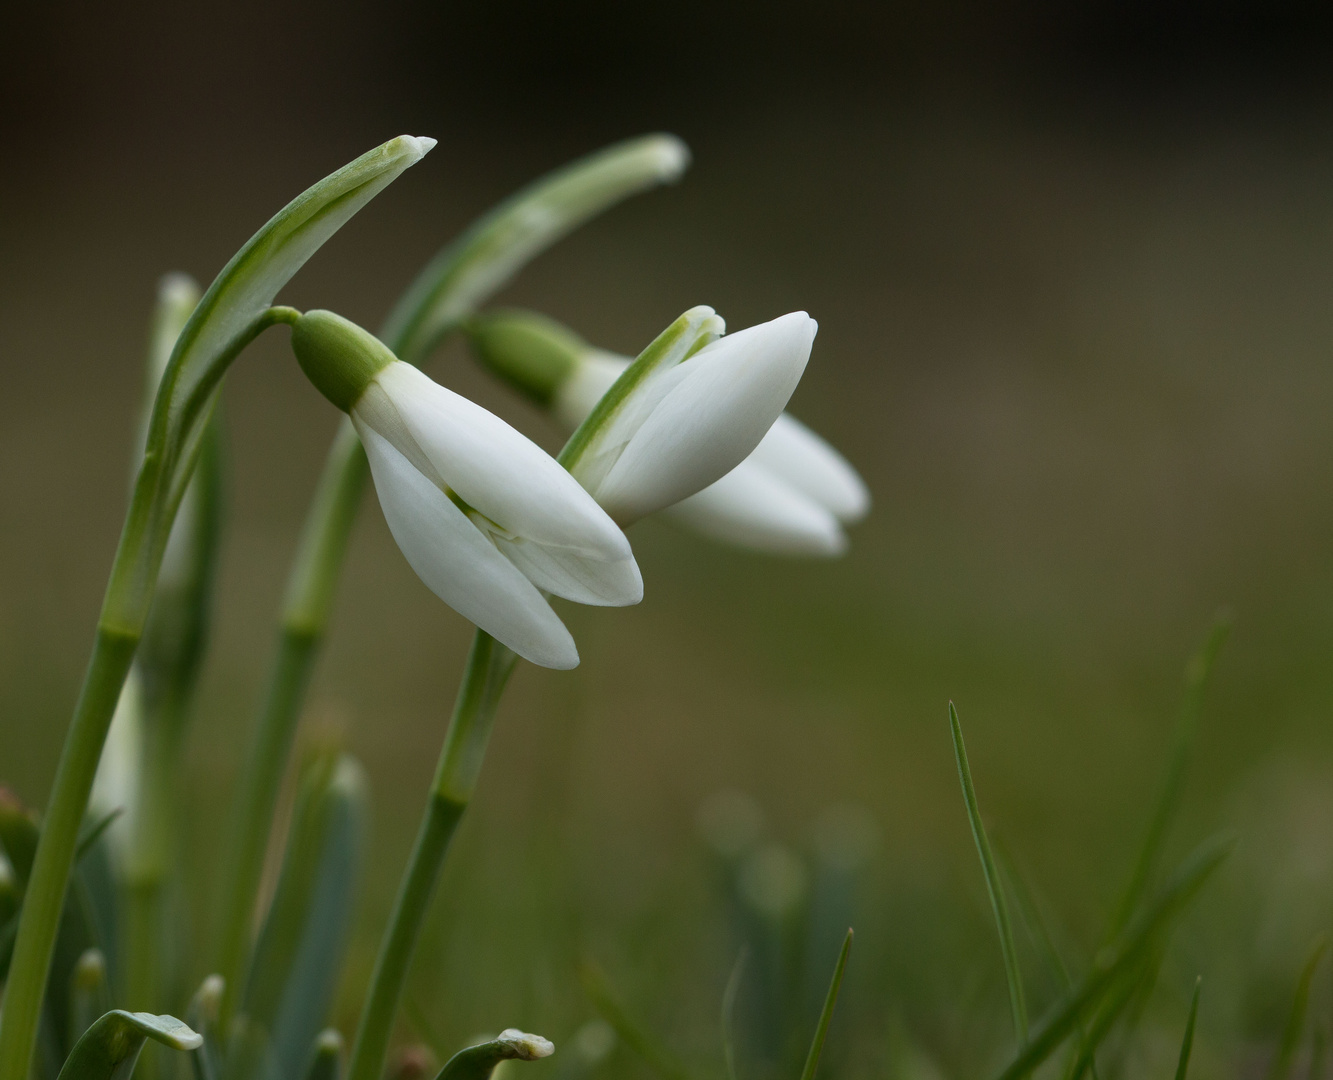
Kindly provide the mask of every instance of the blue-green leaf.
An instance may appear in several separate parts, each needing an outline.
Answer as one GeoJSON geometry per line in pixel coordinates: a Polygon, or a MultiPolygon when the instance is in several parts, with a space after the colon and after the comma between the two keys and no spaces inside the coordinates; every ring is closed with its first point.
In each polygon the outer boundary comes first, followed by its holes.
{"type": "Polygon", "coordinates": [[[325,1024],[343,959],[363,853],[367,811],[366,785],[361,767],[348,755],[323,755],[312,760],[305,768],[278,886],[256,948],[240,1009],[250,1021],[267,1032],[276,1076],[297,1076],[307,1061],[312,1043],[325,1024]]]}

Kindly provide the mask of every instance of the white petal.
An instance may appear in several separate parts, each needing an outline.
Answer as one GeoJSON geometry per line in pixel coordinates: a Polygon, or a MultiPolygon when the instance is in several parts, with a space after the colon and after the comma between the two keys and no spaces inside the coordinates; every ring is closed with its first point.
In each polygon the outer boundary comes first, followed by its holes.
{"type": "Polygon", "coordinates": [[[864,481],[846,459],[825,440],[796,419],[784,413],[777,420],[748,460],[760,465],[827,509],[843,523],[851,523],[861,520],[869,510],[870,496],[864,481]]]}
{"type": "Polygon", "coordinates": [[[571,635],[540,593],[443,492],[382,437],[353,416],[367,453],[379,500],[391,532],[410,565],[431,591],[469,620],[526,659],[541,666],[564,669],[578,666],[578,654],[571,635]]]}
{"type": "MultiPolygon", "coordinates": [[[[571,475],[543,450],[503,420],[473,402],[437,384],[415,368],[400,361],[380,371],[371,387],[383,390],[415,445],[429,462],[438,479],[509,534],[612,563],[632,557],[629,540],[571,475]]],[[[414,447],[399,443],[370,390],[353,409],[359,419],[380,432],[412,460],[414,447]]]]}
{"type": "Polygon", "coordinates": [[[562,549],[551,548],[526,539],[510,539],[492,533],[491,538],[501,552],[540,589],[578,603],[596,606],[625,606],[639,603],[644,595],[642,578],[633,556],[615,561],[592,560],[562,549]]]}
{"type": "Polygon", "coordinates": [[[803,373],[818,326],[802,311],[720,338],[662,377],[673,384],[631,438],[604,480],[594,490],[599,502],[622,526],[683,499],[723,477],[751,453],[781,413],[803,373]]]}
{"type": "Polygon", "coordinates": [[[848,542],[838,521],[828,510],[748,459],[714,484],[663,511],[668,519],[712,539],[772,554],[799,556],[835,556],[844,553],[848,542]]]}

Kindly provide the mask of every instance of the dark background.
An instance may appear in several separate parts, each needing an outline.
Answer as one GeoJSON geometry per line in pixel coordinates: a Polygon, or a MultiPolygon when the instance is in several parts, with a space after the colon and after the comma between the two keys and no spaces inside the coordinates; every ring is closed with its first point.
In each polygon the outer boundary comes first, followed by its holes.
{"type": "MultiPolygon", "coordinates": [[[[821,320],[816,355],[792,409],[842,447],[870,481],[877,507],[838,564],[786,563],[722,550],[649,521],[633,531],[648,597],[629,613],[565,609],[585,660],[577,674],[520,672],[419,969],[417,994],[451,1038],[501,1023],[570,1025],[587,1012],[571,975],[574,954],[596,952],[664,1028],[705,1043],[730,956],[716,956],[692,819],[699,800],[720,786],[747,789],[766,807],[774,835],[799,848],[821,809],[850,800],[871,813],[881,833],[864,903],[859,1006],[868,1039],[896,1001],[999,980],[949,749],[944,702],[959,702],[984,803],[1087,945],[1124,873],[1168,744],[1185,660],[1222,604],[1238,617],[1211,697],[1178,845],[1223,822],[1247,837],[1196,953],[1234,973],[1209,1023],[1233,1038],[1263,1027],[1332,894],[1333,426],[1333,89],[1327,9],[1317,4],[585,4],[112,6],[32,5],[0,23],[0,568],[0,774],[36,804],[48,787],[122,515],[147,316],[159,274],[184,269],[205,283],[261,222],[309,183],[395,133],[434,135],[441,143],[318,255],[283,297],[375,324],[427,256],[481,210],[539,173],[619,137],[668,129],[691,144],[696,162],[681,185],[618,208],[536,263],[502,299],[547,310],[602,345],[633,353],[686,306],[710,302],[737,328],[800,307],[821,320]]],[[[234,371],[227,394],[232,502],[216,637],[185,779],[195,823],[185,847],[202,927],[234,773],[261,677],[281,580],[334,419],[271,334],[234,371]]],[[[378,807],[369,886],[347,996],[354,1002],[403,859],[466,647],[467,628],[414,580],[368,501],[309,718],[312,731],[337,731],[368,766],[378,807]]],[[[446,349],[432,373],[556,447],[558,433],[446,349]]],[[[1193,975],[1182,968],[1162,992],[1178,1013],[1193,975]]]]}

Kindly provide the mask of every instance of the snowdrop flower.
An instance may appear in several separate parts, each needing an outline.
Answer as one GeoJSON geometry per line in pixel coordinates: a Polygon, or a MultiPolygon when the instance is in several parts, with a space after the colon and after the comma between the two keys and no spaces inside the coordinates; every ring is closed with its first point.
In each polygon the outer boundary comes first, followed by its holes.
{"type": "MultiPolygon", "coordinates": [[[[851,465],[821,437],[784,412],[766,430],[748,457],[710,484],[690,493],[664,510],[670,518],[710,538],[766,552],[791,555],[838,555],[847,547],[843,526],[864,518],[870,502],[866,486],[851,465]]],[[[629,358],[594,348],[554,321],[530,313],[502,312],[474,319],[468,331],[478,357],[492,370],[546,408],[571,431],[584,423],[631,365],[629,358]]],[[[813,338],[814,322],[799,313],[718,340],[694,354],[684,368],[709,359],[729,343],[739,353],[768,348],[786,356],[769,359],[773,368],[789,373],[805,332],[813,338]]],[[[700,438],[699,429],[709,423],[727,425],[737,411],[746,412],[739,390],[731,402],[713,409],[710,419],[695,414],[692,401],[657,418],[654,452],[662,459],[669,455],[666,443],[700,438]]],[[[610,485],[610,502],[604,489],[595,489],[599,501],[623,524],[628,524],[619,500],[627,484],[622,472],[619,485],[610,485]]],[[[694,310],[702,333],[720,332],[721,319],[710,329],[711,308],[694,310]]],[[[649,454],[639,454],[629,462],[642,472],[649,454]]],[[[621,421],[621,431],[633,421],[633,415],[621,421]]]]}
{"type": "Polygon", "coordinates": [[[637,603],[642,598],[642,580],[624,533],[564,468],[528,439],[487,410],[437,384],[415,368],[398,360],[375,336],[332,312],[311,310],[293,321],[292,347],[305,373],[327,398],[350,415],[367,453],[378,496],[390,530],[414,571],[437,596],[516,653],[539,665],[562,669],[576,666],[579,658],[572,638],[543,595],[543,591],[585,604],[619,606],[637,603]]]}

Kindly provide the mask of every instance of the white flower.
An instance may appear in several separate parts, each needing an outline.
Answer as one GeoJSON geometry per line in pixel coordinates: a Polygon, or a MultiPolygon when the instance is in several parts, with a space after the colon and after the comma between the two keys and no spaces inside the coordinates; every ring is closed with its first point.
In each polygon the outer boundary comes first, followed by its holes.
{"type": "Polygon", "coordinates": [[[366,450],[383,514],[401,550],[422,581],[450,606],[524,658],[546,667],[571,668],[579,662],[573,639],[542,594],[542,590],[580,603],[617,606],[636,603],[642,598],[642,580],[625,535],[564,468],[531,441],[484,408],[440,386],[413,367],[399,361],[372,335],[331,312],[307,312],[293,326],[292,346],[307,375],[331,401],[348,411],[366,450]]]}
{"type": "MultiPolygon", "coordinates": [[[[792,555],[838,555],[846,549],[844,526],[864,518],[870,502],[866,486],[851,465],[822,438],[786,413],[777,416],[748,457],[701,490],[697,488],[663,511],[669,518],[711,538],[762,551],[792,555]]],[[[579,428],[632,364],[628,358],[592,348],[558,324],[526,313],[500,313],[478,321],[470,330],[479,356],[493,369],[550,409],[568,429],[579,428]]],[[[631,393],[642,399],[602,435],[598,446],[616,442],[618,434],[656,405],[654,457],[648,453],[618,459],[619,485],[612,470],[601,481],[591,469],[573,471],[593,484],[594,495],[622,524],[645,511],[642,504],[627,514],[621,501],[624,488],[641,481],[647,465],[680,469],[681,445],[694,439],[693,449],[720,455],[718,443],[700,429],[710,425],[736,437],[727,448],[734,454],[764,423],[776,395],[767,395],[762,402],[744,397],[750,386],[734,385],[730,400],[716,401],[706,417],[687,399],[667,411],[665,394],[645,393],[642,383],[631,393]],[[744,430],[727,428],[738,414],[752,422],[744,430]],[[638,478],[626,474],[637,461],[638,478]]],[[[810,348],[799,335],[814,333],[814,321],[799,313],[712,342],[674,370],[681,381],[694,365],[715,361],[727,345],[741,354],[769,350],[751,383],[767,374],[789,380],[797,359],[810,348]]],[[[693,320],[701,337],[721,327],[706,325],[712,309],[697,309],[684,318],[693,320]]],[[[645,423],[626,442],[645,441],[645,423]]]]}

